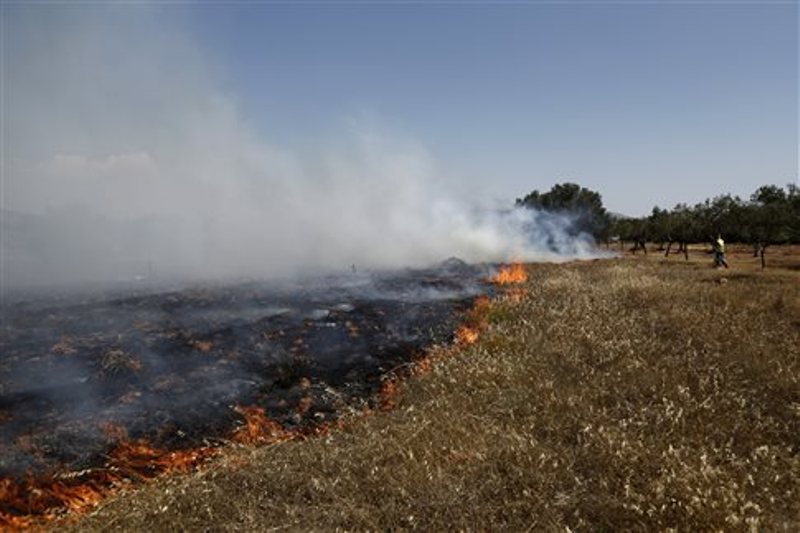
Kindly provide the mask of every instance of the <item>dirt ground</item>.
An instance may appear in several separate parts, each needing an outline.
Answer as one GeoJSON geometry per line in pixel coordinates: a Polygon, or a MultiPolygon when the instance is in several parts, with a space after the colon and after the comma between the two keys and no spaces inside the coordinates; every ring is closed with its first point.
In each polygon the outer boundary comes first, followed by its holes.
{"type": "Polygon", "coordinates": [[[766,271],[747,248],[733,247],[729,253],[730,269],[714,270],[704,247],[693,247],[689,257],[652,252],[614,259],[556,265],[526,265],[528,280],[476,311],[471,325],[480,332],[476,343],[434,347],[410,377],[388,389],[391,411],[355,415],[324,435],[259,447],[235,446],[194,473],[169,476],[115,496],[69,526],[79,530],[303,530],[408,528],[429,530],[626,529],[738,530],[756,527],[771,530],[800,530],[800,247],[768,248],[766,271]]]}

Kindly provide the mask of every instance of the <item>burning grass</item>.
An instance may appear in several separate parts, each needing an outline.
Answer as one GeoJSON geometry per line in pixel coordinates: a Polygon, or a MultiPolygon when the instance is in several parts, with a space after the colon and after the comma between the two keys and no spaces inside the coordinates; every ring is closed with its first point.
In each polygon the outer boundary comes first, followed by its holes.
{"type": "Polygon", "coordinates": [[[455,336],[455,341],[458,346],[467,346],[476,343],[480,337],[481,331],[485,329],[486,325],[486,316],[490,305],[490,301],[488,297],[483,296],[476,299],[476,300],[469,312],[465,315],[463,322],[456,331],[455,336]]]}
{"type": "Polygon", "coordinates": [[[458,350],[435,348],[414,378],[385,386],[392,409],[307,441],[287,440],[266,448],[233,449],[200,472],[166,478],[103,504],[74,527],[84,530],[189,529],[261,530],[266,529],[559,529],[799,529],[800,517],[800,275],[796,269],[748,270],[713,271],[706,255],[690,261],[657,258],[529,267],[524,291],[507,292],[481,310],[481,336],[458,350]]]}
{"type": "Polygon", "coordinates": [[[492,282],[499,285],[506,285],[522,283],[527,280],[527,273],[524,265],[520,262],[515,262],[509,265],[503,265],[498,272],[491,279],[492,282]]]}
{"type": "MultiPolygon", "coordinates": [[[[69,511],[81,513],[118,488],[165,473],[188,471],[217,453],[222,442],[260,446],[324,433],[338,426],[340,415],[351,412],[364,414],[393,408],[402,390],[401,378],[430,364],[420,352],[436,338],[446,342],[479,287],[486,287],[479,269],[452,260],[439,269],[383,274],[372,280],[373,292],[355,289],[345,293],[341,287],[311,288],[305,293],[285,295],[274,287],[249,286],[134,297],[45,310],[47,320],[56,322],[39,330],[26,329],[30,317],[43,315],[37,306],[14,308],[2,341],[13,349],[4,359],[17,373],[0,370],[0,387],[9,382],[16,392],[1,401],[0,423],[14,422],[0,428],[0,485],[0,526],[26,527],[33,516],[51,520],[69,511]],[[70,396],[94,397],[86,391],[107,393],[103,402],[78,404],[81,414],[80,425],[70,424],[69,405],[54,401],[60,390],[51,383],[59,383],[70,396]],[[26,377],[27,363],[46,367],[44,387],[31,387],[9,378],[14,375],[26,377]],[[87,316],[115,314],[117,318],[89,335],[76,335],[87,316]],[[169,311],[157,324],[140,320],[155,306],[179,306],[185,312],[169,311]],[[75,364],[66,370],[82,370],[79,379],[61,380],[50,364],[63,364],[67,358],[75,364]],[[297,307],[274,313],[267,303],[280,297],[297,307]],[[43,364],[36,346],[49,348],[43,364]],[[81,436],[81,449],[70,445],[74,436],[81,436]],[[231,382],[246,385],[243,389],[227,389],[231,382]],[[189,409],[194,414],[186,419],[180,411],[189,409]],[[213,395],[220,389],[226,394],[219,399],[213,395]],[[202,393],[213,380],[210,395],[202,393]]],[[[486,299],[480,299],[467,315],[476,339],[486,299]]]]}
{"type": "MultiPolygon", "coordinates": [[[[188,471],[217,452],[211,448],[199,448],[181,451],[168,451],[154,447],[144,440],[123,440],[111,451],[107,464],[102,468],[88,470],[59,477],[33,477],[20,481],[9,478],[0,478],[0,499],[4,510],[0,512],[0,527],[26,528],[35,524],[34,518],[53,520],[66,511],[79,513],[91,508],[102,499],[133,480],[148,480],[162,474],[188,471]]],[[[122,429],[110,425],[106,430],[116,436],[125,435],[122,429]]]]}
{"type": "Polygon", "coordinates": [[[262,444],[278,442],[292,438],[292,433],[284,429],[281,425],[267,417],[263,408],[254,406],[245,407],[243,406],[237,406],[236,411],[240,413],[245,419],[245,425],[234,432],[232,439],[235,442],[246,444],[262,444]]]}

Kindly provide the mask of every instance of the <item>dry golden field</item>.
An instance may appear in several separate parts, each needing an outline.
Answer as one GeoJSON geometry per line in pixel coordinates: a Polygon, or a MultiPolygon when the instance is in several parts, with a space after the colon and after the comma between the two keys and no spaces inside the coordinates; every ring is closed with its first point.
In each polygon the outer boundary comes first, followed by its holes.
{"type": "Polygon", "coordinates": [[[323,436],[258,448],[235,446],[197,472],[167,477],[110,499],[71,526],[80,530],[353,530],[399,528],[430,530],[593,530],[616,529],[743,530],[752,528],[793,531],[800,530],[800,248],[768,248],[766,271],[747,249],[735,247],[729,255],[730,270],[714,270],[704,248],[696,247],[688,258],[660,253],[561,265],[527,265],[528,280],[480,310],[483,329],[475,344],[434,348],[416,375],[403,382],[389,412],[355,416],[342,427],[323,436]]]}

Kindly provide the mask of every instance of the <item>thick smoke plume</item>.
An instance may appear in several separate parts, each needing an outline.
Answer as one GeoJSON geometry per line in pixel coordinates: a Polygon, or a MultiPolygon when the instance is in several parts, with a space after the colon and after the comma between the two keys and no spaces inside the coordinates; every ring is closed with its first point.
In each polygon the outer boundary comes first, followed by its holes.
{"type": "Polygon", "coordinates": [[[8,6],[4,22],[4,135],[2,223],[2,284],[7,287],[30,285],[122,280],[151,276],[179,278],[273,277],[307,270],[420,266],[455,255],[467,261],[554,260],[585,256],[591,252],[589,240],[569,236],[570,220],[531,211],[499,211],[473,208],[458,195],[458,180],[440,178],[446,174],[419,143],[395,138],[354,119],[337,142],[298,152],[280,146],[280,131],[270,132],[272,141],[250,124],[232,96],[222,90],[202,52],[171,14],[141,5],[116,6],[35,4],[8,6]]]}

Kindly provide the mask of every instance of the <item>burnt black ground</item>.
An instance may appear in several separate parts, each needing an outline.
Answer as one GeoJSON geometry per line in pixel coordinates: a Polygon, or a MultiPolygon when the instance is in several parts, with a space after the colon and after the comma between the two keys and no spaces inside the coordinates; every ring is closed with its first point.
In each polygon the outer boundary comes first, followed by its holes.
{"type": "Polygon", "coordinates": [[[310,278],[290,283],[262,282],[198,286],[163,292],[121,292],[92,295],[22,298],[3,304],[0,337],[0,477],[68,471],[95,466],[120,437],[120,431],[107,428],[124,428],[129,438],[146,438],[159,447],[182,448],[221,440],[243,421],[234,409],[238,404],[264,407],[267,415],[288,427],[317,424],[368,403],[380,386],[382,375],[408,363],[429,344],[451,341],[460,313],[469,308],[475,297],[490,290],[484,282],[488,267],[473,267],[451,259],[436,268],[310,278]]]}

